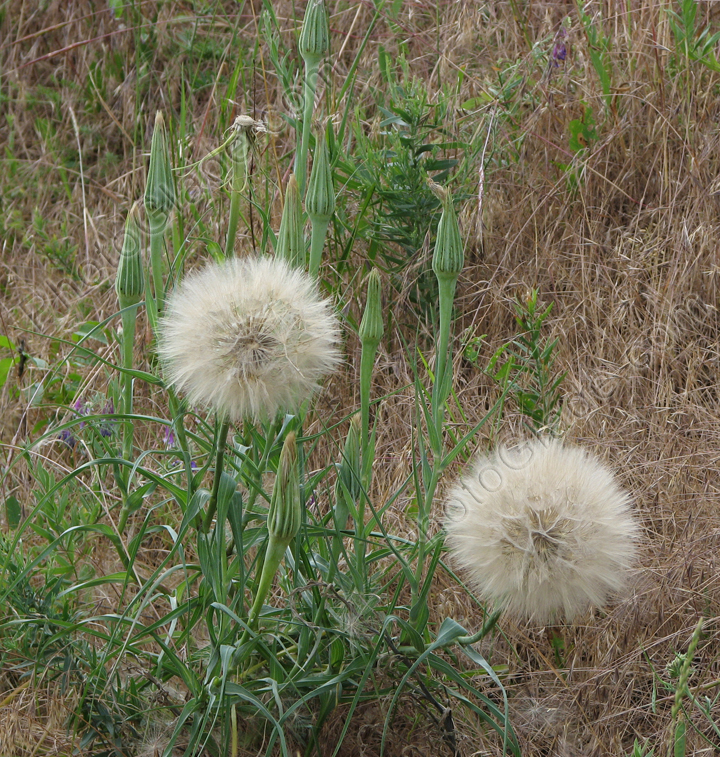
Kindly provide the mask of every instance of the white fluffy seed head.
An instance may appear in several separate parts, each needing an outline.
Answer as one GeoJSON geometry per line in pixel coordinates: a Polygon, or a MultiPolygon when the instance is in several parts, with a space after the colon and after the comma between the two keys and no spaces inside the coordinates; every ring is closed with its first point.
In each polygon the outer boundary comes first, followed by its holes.
{"type": "Polygon", "coordinates": [[[573,618],[591,606],[602,606],[610,595],[619,591],[635,558],[639,528],[630,508],[630,499],[603,464],[580,448],[565,447],[557,440],[538,439],[511,449],[503,448],[477,458],[470,473],[461,478],[450,492],[446,520],[447,542],[457,565],[465,569],[482,599],[517,616],[544,623],[573,618]]]}
{"type": "Polygon", "coordinates": [[[330,302],[319,297],[313,280],[305,272],[291,269],[283,260],[267,257],[253,257],[210,264],[185,278],[169,299],[161,322],[158,349],[167,380],[188,397],[191,403],[213,408],[231,420],[272,418],[280,411],[293,411],[319,387],[319,381],[339,365],[339,326],[330,302]]]}

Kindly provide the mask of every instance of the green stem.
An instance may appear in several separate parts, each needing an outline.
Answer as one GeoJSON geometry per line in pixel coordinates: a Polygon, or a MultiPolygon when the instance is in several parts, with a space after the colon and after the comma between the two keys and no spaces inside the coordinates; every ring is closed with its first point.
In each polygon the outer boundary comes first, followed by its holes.
{"type": "Polygon", "coordinates": [[[163,214],[151,215],[149,220],[150,226],[150,251],[154,296],[155,313],[162,313],[164,302],[164,284],[162,271],[163,267],[162,261],[163,253],[164,234],[167,222],[167,217],[163,214]]]}
{"type": "MultiPolygon", "coordinates": [[[[248,625],[252,630],[256,630],[258,619],[264,602],[280,564],[291,540],[283,539],[277,539],[270,536],[259,582],[257,587],[254,601],[248,616],[248,625]]],[[[246,630],[241,638],[239,646],[246,642],[250,633],[246,630]]]]}
{"type": "MultiPolygon", "coordinates": [[[[121,316],[123,325],[122,346],[122,360],[124,369],[133,369],[133,354],[136,326],[137,308],[133,307],[129,309],[124,308],[121,316]]],[[[133,376],[125,372],[122,375],[122,414],[129,417],[132,413],[133,399],[133,376]]],[[[123,423],[122,455],[124,460],[131,461],[132,457],[134,428],[132,420],[128,418],[123,423]]],[[[118,531],[121,535],[125,528],[129,514],[128,502],[124,502],[120,513],[118,527],[118,531]]],[[[122,301],[121,307],[125,305],[122,301]]]]}
{"type": "Polygon", "coordinates": [[[296,152],[295,169],[295,174],[298,182],[301,198],[304,197],[306,185],[307,157],[316,90],[319,67],[319,60],[305,59],[304,102],[300,147],[296,152]]]}
{"type": "MultiPolygon", "coordinates": [[[[122,350],[123,368],[130,370],[133,368],[133,354],[136,326],[137,309],[134,307],[130,309],[123,309],[122,316],[123,329],[122,350]]],[[[122,391],[123,402],[122,413],[126,416],[131,415],[133,404],[133,376],[125,372],[121,375],[123,384],[122,391]]],[[[132,456],[133,440],[133,424],[131,420],[126,420],[123,426],[123,459],[130,461],[132,456]]]]}
{"type": "Polygon", "coordinates": [[[440,455],[441,437],[444,418],[444,404],[447,394],[446,372],[449,362],[449,345],[452,310],[457,278],[453,277],[438,277],[440,310],[440,321],[436,349],[435,381],[433,387],[432,400],[433,418],[437,434],[433,452],[436,457],[440,455]]]}
{"type": "Polygon", "coordinates": [[[217,500],[223,469],[224,454],[230,422],[226,418],[221,425],[218,434],[216,457],[213,485],[206,515],[203,524],[202,529],[204,533],[208,533],[217,508],[217,500]]]}
{"type": "Polygon", "coordinates": [[[312,230],[311,231],[311,241],[309,265],[309,272],[312,277],[317,279],[318,274],[329,221],[317,221],[311,219],[312,230]]]}
{"type": "Polygon", "coordinates": [[[481,629],[474,634],[466,636],[460,636],[455,641],[462,645],[468,645],[473,644],[485,637],[494,627],[502,614],[503,610],[497,610],[487,618],[481,629]]]}
{"type": "Polygon", "coordinates": [[[241,192],[232,190],[231,193],[230,216],[229,214],[228,228],[225,252],[225,257],[230,258],[234,253],[234,247],[238,224],[240,212],[241,192]]]}

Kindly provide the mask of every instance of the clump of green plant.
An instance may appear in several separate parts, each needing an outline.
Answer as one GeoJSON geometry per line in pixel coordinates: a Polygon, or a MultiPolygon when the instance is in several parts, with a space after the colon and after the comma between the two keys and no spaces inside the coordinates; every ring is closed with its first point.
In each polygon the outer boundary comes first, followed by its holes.
{"type": "MultiPolygon", "coordinates": [[[[500,614],[488,615],[474,634],[450,617],[431,623],[428,597],[437,571],[442,569],[443,538],[431,530],[431,511],[441,477],[492,413],[459,440],[447,431],[447,406],[452,393],[453,311],[456,283],[464,265],[464,248],[451,191],[426,181],[429,175],[445,179],[452,164],[433,164],[424,143],[426,103],[416,88],[407,112],[398,106],[386,125],[395,151],[385,200],[398,204],[417,181],[438,222],[432,267],[438,299],[438,326],[431,381],[418,371],[415,378],[418,426],[412,475],[384,502],[370,496],[376,458],[371,381],[384,326],[380,271],[369,274],[361,324],[360,408],[349,408],[319,433],[306,432],[313,394],[324,377],[338,367],[340,334],[335,306],[319,294],[317,284],[327,232],[336,207],[329,130],[310,131],[318,72],[328,44],[324,5],[310,0],[299,47],[306,64],[302,116],[296,114],[297,146],[278,233],[252,187],[250,148],[261,129],[255,120],[239,115],[228,135],[230,223],[206,224],[198,213],[195,230],[215,258],[198,272],[181,275],[191,240],[178,232],[184,225],[165,117],[156,116],[143,210],[138,202],[128,212],[115,285],[122,328],[111,334],[115,316],[84,329],[69,345],[72,354],[103,371],[114,401],[104,407],[77,396],[64,403],[65,418],[24,449],[22,457],[38,484],[32,509],[18,521],[1,557],[0,607],[15,606],[15,616],[2,615],[0,636],[17,632],[32,612],[20,601],[32,584],[62,576],[42,619],[50,639],[43,645],[88,650],[76,675],[67,680],[80,696],[73,723],[84,746],[120,754],[146,729],[151,700],[161,701],[154,715],[173,719],[163,750],[166,757],[182,744],[186,755],[237,753],[240,742],[286,755],[318,751],[323,724],[338,705],[348,708],[341,743],[357,706],[371,697],[390,700],[381,735],[384,748],[401,695],[410,691],[440,713],[449,700],[473,713],[509,754],[520,754],[500,676],[472,645],[491,632],[500,614]],[[261,215],[263,250],[256,258],[235,254],[244,207],[261,215]],[[408,493],[416,504],[414,539],[402,539],[387,531],[386,512],[408,493]],[[138,368],[135,338],[138,314],[145,311],[153,333],[158,361],[147,371],[138,368]],[[86,571],[87,551],[100,541],[110,552],[113,569],[97,575],[86,571]],[[118,342],[119,360],[95,354],[90,340],[108,333],[118,342]],[[41,445],[56,445],[67,464],[51,474],[39,458],[41,445]],[[40,539],[21,565],[11,558],[30,531],[40,539]],[[334,449],[334,459],[312,471],[309,458],[318,447],[334,449]],[[141,383],[153,396],[152,413],[138,411],[141,383]],[[491,695],[472,682],[479,678],[500,693],[491,695]],[[224,240],[209,238],[213,227],[222,229],[224,240]]],[[[13,664],[14,676],[32,676],[33,665],[13,664]]],[[[456,735],[443,718],[444,737],[452,746],[456,735]]],[[[46,674],[60,674],[59,661],[52,659],[46,674]]],[[[427,232],[410,229],[413,246],[427,232]]]]}
{"type": "Polygon", "coordinates": [[[507,393],[514,401],[518,412],[527,419],[533,432],[557,434],[562,410],[562,393],[561,386],[566,374],[557,372],[554,368],[558,338],[546,342],[542,332],[544,323],[552,310],[553,302],[543,309],[538,307],[538,291],[533,289],[523,298],[518,298],[514,304],[518,335],[511,341],[499,348],[489,361],[487,371],[503,390],[503,396],[507,393]]]}
{"type": "Polygon", "coordinates": [[[466,146],[458,141],[450,139],[443,125],[448,108],[446,99],[431,103],[425,86],[411,76],[407,63],[401,57],[402,81],[399,81],[386,53],[381,49],[379,56],[380,68],[390,96],[377,106],[381,116],[376,135],[369,136],[357,127],[355,131],[356,149],[353,162],[345,167],[350,181],[365,199],[365,209],[371,216],[364,234],[369,240],[368,257],[390,275],[394,286],[400,290],[407,289],[411,301],[427,318],[436,316],[437,286],[430,265],[429,247],[441,215],[441,203],[431,190],[428,182],[447,183],[451,170],[459,165],[466,146]],[[445,157],[449,149],[460,153],[460,157],[445,157]]]}

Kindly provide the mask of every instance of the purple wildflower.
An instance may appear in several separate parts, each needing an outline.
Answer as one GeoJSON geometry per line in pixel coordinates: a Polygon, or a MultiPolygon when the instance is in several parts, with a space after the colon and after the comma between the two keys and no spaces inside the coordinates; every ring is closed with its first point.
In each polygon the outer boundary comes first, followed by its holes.
{"type": "Polygon", "coordinates": [[[175,446],[175,436],[174,432],[171,427],[165,425],[164,430],[164,442],[167,449],[171,448],[175,446]]]}
{"type": "MultiPolygon", "coordinates": [[[[85,416],[91,414],[91,407],[90,403],[86,403],[83,399],[79,399],[73,404],[73,408],[79,416],[85,416]]],[[[85,423],[84,421],[79,424],[80,429],[84,428],[85,423]]]]}
{"type": "MultiPolygon", "coordinates": [[[[101,436],[108,438],[112,437],[114,432],[114,422],[110,420],[105,420],[100,423],[99,430],[101,436]]],[[[111,397],[105,403],[102,408],[101,413],[103,415],[113,415],[115,412],[114,403],[111,397]]]]}
{"type": "Polygon", "coordinates": [[[551,55],[551,65],[556,68],[560,66],[560,61],[564,62],[567,57],[567,48],[564,40],[567,38],[567,32],[565,28],[561,27],[556,34],[553,49],[551,55]]]}
{"type": "Polygon", "coordinates": [[[65,429],[60,432],[58,436],[59,440],[66,444],[69,448],[74,449],[77,442],[70,429],[65,429]]]}

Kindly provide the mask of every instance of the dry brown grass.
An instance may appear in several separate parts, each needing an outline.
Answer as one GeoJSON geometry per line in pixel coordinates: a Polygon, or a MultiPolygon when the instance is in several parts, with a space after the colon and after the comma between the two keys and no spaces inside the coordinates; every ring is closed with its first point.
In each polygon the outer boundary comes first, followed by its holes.
{"type": "MultiPolygon", "coordinates": [[[[719,233],[719,76],[698,65],[671,70],[672,35],[660,2],[606,2],[588,10],[604,14],[614,88],[608,117],[574,5],[558,2],[520,4],[530,38],[547,54],[561,19],[571,16],[567,61],[549,77],[533,59],[508,3],[451,2],[406,2],[395,25],[384,13],[361,60],[358,102],[369,102],[380,81],[376,66],[378,42],[395,56],[402,42],[412,69],[432,93],[455,83],[459,66],[466,72],[457,103],[490,91],[513,60],[524,77],[513,113],[497,102],[496,153],[507,158],[488,162],[481,225],[476,205],[469,204],[464,215],[471,240],[459,291],[457,333],[467,327],[487,336],[488,355],[514,335],[511,299],[526,288],[539,287],[543,302],[555,302],[549,330],[560,338],[559,366],[568,371],[564,426],[570,439],[598,450],[633,493],[645,533],[642,558],[629,594],[611,608],[554,632],[565,644],[560,666],[545,630],[502,621],[502,634],[481,648],[493,665],[506,666],[505,682],[524,757],[627,754],[635,738],[649,739],[659,756],[668,748],[671,699],[660,682],[676,653],[684,651],[699,616],[707,618],[690,682],[692,691],[714,697],[720,684],[720,572],[720,454],[719,233]],[[582,116],[584,100],[601,123],[578,189],[573,192],[557,163],[569,163],[568,122],[582,116]]],[[[191,53],[167,54],[199,17],[192,4],[161,7],[153,55],[137,72],[133,35],[106,11],[80,0],[41,7],[29,2],[7,4],[0,42],[0,146],[6,158],[0,203],[2,238],[0,327],[34,356],[55,359],[47,336],[66,337],[81,320],[102,320],[114,312],[114,251],[124,215],[145,184],[141,142],[156,108],[179,112],[182,70],[192,70],[191,53]],[[34,210],[45,220],[45,232],[78,246],[75,276],[56,270],[33,226],[34,210]],[[90,70],[106,76],[108,100],[85,98],[90,70]],[[125,59],[124,77],[112,79],[110,56],[125,59]],[[39,132],[39,117],[52,124],[52,139],[39,132]],[[66,164],[71,198],[66,196],[59,173],[66,164]],[[84,196],[77,159],[78,139],[82,150],[84,196]],[[54,104],[39,86],[60,94],[54,104]],[[140,113],[145,128],[136,131],[135,114],[140,113]]],[[[4,675],[0,681],[0,755],[68,754],[59,688],[14,692],[19,679],[4,675]]],[[[409,470],[414,399],[410,389],[383,402],[376,498],[394,491],[409,470]]],[[[221,95],[213,80],[235,63],[229,59],[195,66],[209,76],[207,86],[187,90],[195,157],[217,144],[216,117],[221,95]]],[[[371,3],[332,3],[336,79],[342,81],[373,14],[371,3]]],[[[423,717],[413,726],[417,706],[406,698],[387,754],[440,754],[444,746],[423,717]]],[[[283,106],[265,54],[256,60],[240,102],[276,126],[283,106]]],[[[1,432],[6,457],[28,438],[44,411],[30,408],[6,388],[2,395],[1,432]]],[[[498,392],[487,377],[458,356],[456,391],[470,423],[480,418],[498,392]]],[[[333,381],[320,401],[318,414],[338,418],[354,404],[359,347],[349,336],[347,371],[333,381]]],[[[236,21],[242,38],[253,39],[260,3],[247,3],[239,20],[233,3],[224,3],[212,20],[201,19],[199,34],[226,40],[236,21]]],[[[390,334],[381,350],[375,390],[379,396],[412,382],[397,334],[390,334]]],[[[449,614],[474,626],[478,609],[441,573],[430,602],[437,621],[449,614]]],[[[357,714],[345,754],[377,755],[379,709],[368,707],[357,714]]],[[[497,743],[465,714],[455,711],[462,755],[501,754],[497,743]]],[[[31,483],[19,476],[6,480],[4,493],[27,498],[31,483]]],[[[281,155],[292,145],[287,128],[271,139],[270,154],[281,155]]],[[[401,498],[390,518],[390,528],[409,532],[401,498]]],[[[711,755],[712,748],[690,733],[688,754],[711,755]]],[[[469,116],[456,106],[450,129],[467,128],[469,116]]],[[[273,5],[289,30],[292,5],[281,1],[273,5]]],[[[136,4],[145,20],[158,14],[154,1],[136,4]]],[[[328,744],[342,726],[343,712],[327,728],[328,744]]],[[[9,383],[27,387],[37,376],[31,371],[9,383]]],[[[700,732],[711,734],[697,711],[690,716],[700,732]]],[[[506,428],[519,428],[518,419],[510,416],[506,428]]],[[[717,13],[709,3],[699,13],[717,13]]]]}

